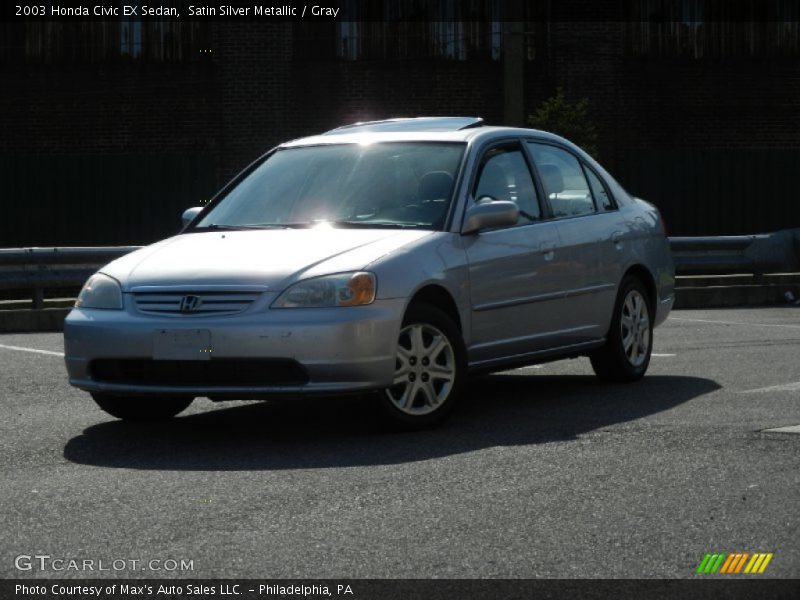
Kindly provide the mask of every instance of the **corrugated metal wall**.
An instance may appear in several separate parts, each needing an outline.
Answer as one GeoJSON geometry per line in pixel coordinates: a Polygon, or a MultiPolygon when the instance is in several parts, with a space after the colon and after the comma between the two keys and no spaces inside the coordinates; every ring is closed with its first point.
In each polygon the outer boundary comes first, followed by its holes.
{"type": "Polygon", "coordinates": [[[670,150],[647,150],[624,153],[614,170],[614,175],[629,192],[653,203],[661,210],[671,235],[723,235],[761,233],[800,226],[800,149],[734,149],[726,150],[674,149],[670,150]]]}
{"type": "Polygon", "coordinates": [[[207,156],[148,155],[64,156],[24,157],[8,155],[0,158],[0,247],[41,246],[137,245],[149,243],[176,233],[180,226],[180,215],[185,208],[198,205],[211,197],[217,188],[215,159],[207,156]]]}

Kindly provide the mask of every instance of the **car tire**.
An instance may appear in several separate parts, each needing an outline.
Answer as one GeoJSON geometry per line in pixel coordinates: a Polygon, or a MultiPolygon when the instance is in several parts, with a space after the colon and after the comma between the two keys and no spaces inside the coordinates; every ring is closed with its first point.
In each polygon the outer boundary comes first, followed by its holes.
{"type": "Polygon", "coordinates": [[[397,344],[395,384],[379,393],[383,414],[394,428],[409,430],[428,429],[439,425],[451,412],[461,396],[466,372],[466,351],[460,331],[448,315],[434,306],[420,303],[411,305],[408,309],[402,324],[397,344]]]}
{"type": "Polygon", "coordinates": [[[646,287],[637,277],[629,275],[624,278],[618,292],[611,324],[605,345],[590,355],[591,364],[596,375],[602,380],[614,382],[630,382],[640,380],[648,369],[651,356],[653,339],[653,321],[650,298],[646,287]]]}
{"type": "Polygon", "coordinates": [[[142,397],[132,397],[98,394],[91,394],[94,400],[101,409],[112,416],[126,421],[149,422],[165,420],[175,416],[187,408],[194,399],[190,397],[173,397],[153,399],[142,397]]]}

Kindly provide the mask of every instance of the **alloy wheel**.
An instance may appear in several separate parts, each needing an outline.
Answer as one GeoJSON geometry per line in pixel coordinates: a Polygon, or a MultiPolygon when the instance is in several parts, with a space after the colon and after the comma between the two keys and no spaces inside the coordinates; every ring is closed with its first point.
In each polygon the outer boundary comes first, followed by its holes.
{"type": "Polygon", "coordinates": [[[638,367],[644,363],[647,358],[650,344],[650,328],[649,313],[646,300],[637,289],[631,289],[626,296],[622,306],[622,312],[620,323],[623,350],[628,361],[633,367],[638,367]]]}
{"type": "Polygon", "coordinates": [[[417,416],[431,413],[443,404],[451,393],[456,375],[456,360],[453,347],[449,339],[438,329],[428,324],[412,324],[402,329],[399,335],[393,384],[385,392],[392,403],[403,413],[417,416]]]}

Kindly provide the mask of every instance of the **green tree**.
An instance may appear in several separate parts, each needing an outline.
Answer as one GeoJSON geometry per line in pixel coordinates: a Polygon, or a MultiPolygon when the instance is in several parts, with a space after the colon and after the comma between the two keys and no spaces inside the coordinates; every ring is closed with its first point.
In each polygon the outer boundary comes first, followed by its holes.
{"type": "Polygon", "coordinates": [[[534,114],[527,117],[528,125],[534,128],[554,133],[568,139],[579,146],[592,156],[597,158],[597,131],[589,116],[589,101],[587,97],[575,102],[571,102],[565,97],[563,89],[558,87],[555,95],[542,102],[534,114]]]}

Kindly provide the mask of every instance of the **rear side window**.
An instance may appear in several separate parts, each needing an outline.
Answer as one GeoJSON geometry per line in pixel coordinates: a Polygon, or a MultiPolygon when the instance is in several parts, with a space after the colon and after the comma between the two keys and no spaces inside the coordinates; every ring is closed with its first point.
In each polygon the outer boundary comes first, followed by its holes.
{"type": "Polygon", "coordinates": [[[528,142],[528,145],[539,173],[553,213],[555,218],[585,215],[595,213],[596,209],[590,189],[582,168],[576,157],[564,150],[550,145],[528,142]]]}
{"type": "Polygon", "coordinates": [[[585,171],[593,194],[596,206],[602,211],[609,211],[614,210],[615,206],[609,195],[607,190],[597,175],[592,170],[585,166],[585,171]]]}

